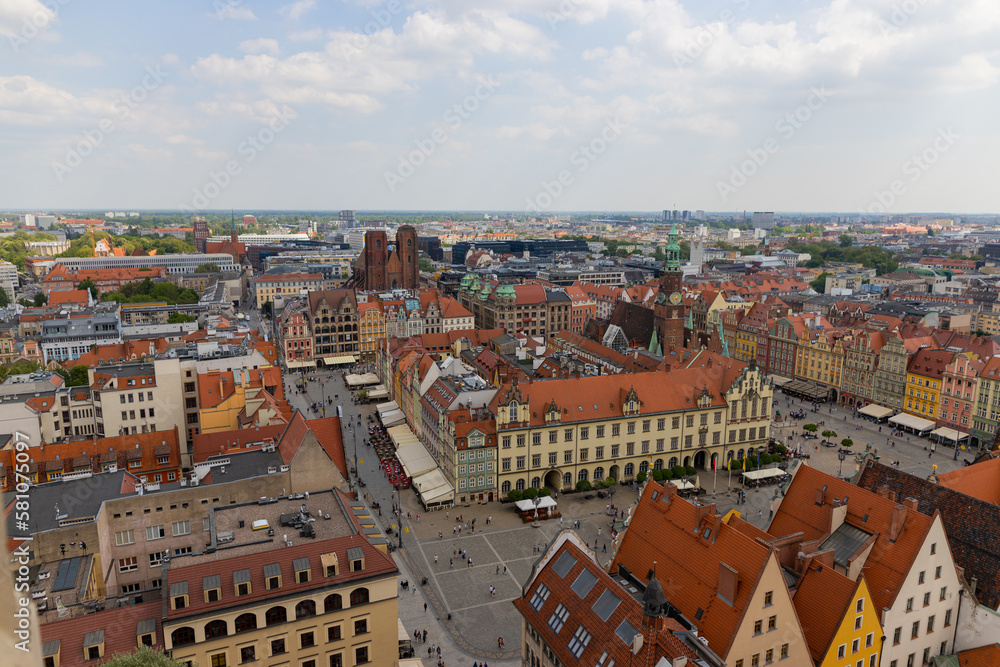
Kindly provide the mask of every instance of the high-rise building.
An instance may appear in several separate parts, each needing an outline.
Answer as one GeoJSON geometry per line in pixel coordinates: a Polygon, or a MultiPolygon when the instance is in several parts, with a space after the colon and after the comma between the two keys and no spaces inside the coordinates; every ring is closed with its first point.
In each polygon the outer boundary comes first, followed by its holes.
{"type": "Polygon", "coordinates": [[[773,230],[774,226],[774,212],[754,212],[752,217],[753,227],[757,229],[773,230]]]}
{"type": "Polygon", "coordinates": [[[194,220],[194,229],[193,233],[195,245],[198,252],[202,253],[206,252],[205,246],[207,239],[212,235],[206,220],[202,217],[196,217],[194,220]]]}

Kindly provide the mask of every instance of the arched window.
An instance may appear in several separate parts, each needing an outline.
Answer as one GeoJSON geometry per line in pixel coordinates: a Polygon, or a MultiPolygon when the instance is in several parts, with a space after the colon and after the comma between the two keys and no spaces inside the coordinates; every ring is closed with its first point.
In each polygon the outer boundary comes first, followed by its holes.
{"type": "Polygon", "coordinates": [[[755,399],[751,402],[751,417],[757,417],[758,409],[758,401],[759,400],[755,399]]]}
{"type": "Polygon", "coordinates": [[[532,488],[537,489],[539,489],[541,485],[540,481],[540,477],[537,476],[532,478],[531,484],[532,488]]]}
{"type": "Polygon", "coordinates": [[[744,460],[744,451],[742,448],[738,450],[737,458],[742,460],[743,458],[744,460]]]}
{"type": "Polygon", "coordinates": [[[747,406],[748,400],[746,396],[744,396],[741,402],[741,418],[744,419],[747,417],[747,406]]]}
{"type": "Polygon", "coordinates": [[[578,481],[586,481],[588,478],[588,473],[587,469],[584,468],[579,471],[578,476],[578,481]]]}
{"type": "Polygon", "coordinates": [[[275,606],[267,610],[265,614],[265,620],[266,626],[270,626],[287,622],[287,610],[282,606],[275,606]]]}
{"type": "Polygon", "coordinates": [[[602,480],[604,477],[604,471],[603,467],[596,467],[593,473],[593,479],[596,481],[602,480]]]}
{"type": "Polygon", "coordinates": [[[328,613],[333,611],[342,609],[342,596],[338,594],[331,594],[326,597],[324,601],[324,612],[328,613]]]}
{"type": "Polygon", "coordinates": [[[256,629],[257,627],[257,618],[255,614],[251,613],[245,613],[237,617],[234,624],[235,628],[235,633],[239,633],[256,629]]]}
{"type": "Polygon", "coordinates": [[[524,490],[525,486],[525,482],[523,478],[520,478],[516,480],[515,487],[517,490],[524,490]]]}
{"type": "Polygon", "coordinates": [[[221,637],[225,637],[228,633],[228,629],[226,621],[222,620],[215,620],[206,624],[205,629],[205,634],[206,640],[221,637]]]}
{"type": "Polygon", "coordinates": [[[571,473],[566,472],[563,476],[563,484],[564,486],[568,486],[572,484],[572,478],[571,473]]]}
{"type": "Polygon", "coordinates": [[[351,607],[369,603],[369,592],[367,588],[357,588],[352,591],[350,595],[350,603],[351,607]]]}
{"type": "Polygon", "coordinates": [[[185,626],[178,628],[171,633],[171,642],[173,647],[176,647],[195,643],[195,634],[193,628],[185,626]]]}
{"type": "Polygon", "coordinates": [[[627,478],[633,476],[634,472],[634,463],[627,463],[624,468],[624,474],[627,478]]]}
{"type": "Polygon", "coordinates": [[[730,461],[734,459],[734,452],[732,451],[728,451],[727,456],[727,461],[730,461]]]}
{"type": "Polygon", "coordinates": [[[311,600],[303,600],[295,606],[296,619],[299,619],[314,616],[316,615],[316,604],[311,600]]]}
{"type": "Polygon", "coordinates": [[[506,494],[510,492],[511,488],[511,484],[510,484],[509,480],[503,482],[501,488],[502,493],[506,494]]]}
{"type": "Polygon", "coordinates": [[[661,470],[663,467],[663,460],[661,459],[657,459],[654,463],[653,468],[657,470],[661,470]]]}
{"type": "Polygon", "coordinates": [[[639,471],[642,472],[648,472],[649,466],[648,461],[645,461],[645,460],[640,462],[639,467],[639,471]]]}
{"type": "Polygon", "coordinates": [[[670,468],[676,467],[678,463],[678,461],[677,457],[671,457],[669,460],[668,464],[670,468]]]}

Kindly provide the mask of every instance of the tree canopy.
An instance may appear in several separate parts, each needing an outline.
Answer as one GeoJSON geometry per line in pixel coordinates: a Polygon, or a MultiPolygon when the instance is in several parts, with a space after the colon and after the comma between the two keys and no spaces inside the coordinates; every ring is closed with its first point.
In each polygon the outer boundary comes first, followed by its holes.
{"type": "Polygon", "coordinates": [[[89,384],[88,371],[89,367],[85,365],[77,365],[68,370],[62,369],[58,369],[55,371],[65,379],[65,386],[69,387],[80,386],[85,386],[89,384]]]}
{"type": "Polygon", "coordinates": [[[192,289],[182,289],[173,283],[165,282],[154,283],[147,277],[143,281],[124,284],[118,291],[104,293],[100,296],[102,301],[114,301],[120,303],[138,303],[165,302],[171,305],[182,304],[193,304],[198,302],[198,296],[192,289]]]}
{"type": "Polygon", "coordinates": [[[215,262],[204,263],[195,268],[195,273],[217,273],[221,271],[219,266],[215,262]]]}
{"type": "Polygon", "coordinates": [[[895,271],[899,265],[898,260],[894,253],[883,250],[875,246],[852,247],[845,247],[831,241],[807,242],[797,242],[791,243],[787,246],[792,251],[811,254],[811,259],[804,265],[809,268],[820,268],[831,262],[843,262],[860,263],[866,268],[874,268],[878,276],[895,271]]]}
{"type": "Polygon", "coordinates": [[[100,667],[184,667],[185,663],[170,657],[160,651],[148,646],[143,646],[132,652],[126,653],[120,653],[101,663],[100,667]]]}

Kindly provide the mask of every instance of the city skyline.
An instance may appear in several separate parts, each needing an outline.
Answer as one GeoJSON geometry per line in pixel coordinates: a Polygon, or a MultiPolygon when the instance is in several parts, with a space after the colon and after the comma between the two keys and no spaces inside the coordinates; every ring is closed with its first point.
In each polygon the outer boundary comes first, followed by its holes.
{"type": "Polygon", "coordinates": [[[992,40],[1000,27],[1000,9],[985,2],[899,4],[888,0],[803,3],[797,7],[744,0],[711,3],[587,0],[496,0],[483,7],[455,1],[295,3],[274,6],[259,2],[183,2],[129,13],[124,2],[91,6],[33,0],[0,3],[0,28],[11,65],[0,79],[0,117],[5,125],[4,208],[29,210],[178,209],[193,212],[227,210],[391,210],[550,212],[684,209],[904,214],[918,212],[988,213],[997,209],[988,181],[990,152],[1000,146],[989,109],[999,79],[992,40]]]}

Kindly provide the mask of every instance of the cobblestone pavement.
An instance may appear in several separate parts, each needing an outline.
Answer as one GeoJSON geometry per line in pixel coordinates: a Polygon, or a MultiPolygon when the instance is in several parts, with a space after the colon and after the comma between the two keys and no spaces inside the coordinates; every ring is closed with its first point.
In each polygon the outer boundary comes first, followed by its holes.
{"type": "MultiPolygon", "coordinates": [[[[375,452],[365,445],[369,416],[375,413],[374,405],[355,406],[339,372],[312,372],[325,381],[309,381],[305,393],[296,394],[292,382],[288,400],[310,417],[321,416],[307,410],[309,404],[337,395],[327,412],[330,416],[338,403],[352,429],[344,431],[347,460],[353,460],[356,445],[359,475],[365,483],[361,498],[381,504],[383,526],[392,531],[388,538],[396,540],[401,525],[403,549],[392,554],[411,590],[400,589],[399,615],[408,631],[427,629],[427,642],[415,644],[417,655],[427,665],[437,665],[437,658],[428,656],[427,647],[440,646],[446,663],[464,665],[485,661],[493,667],[513,667],[519,664],[520,618],[510,601],[519,596],[539,555],[535,547],[546,545],[560,530],[580,521],[579,534],[590,544],[596,543],[598,560],[604,565],[611,557],[610,532],[614,518],[609,511],[610,504],[626,509],[635,504],[637,493],[633,488],[618,486],[613,499],[585,498],[580,494],[558,495],[557,500],[564,520],[541,521],[538,528],[523,523],[509,504],[491,503],[455,507],[446,511],[424,512],[411,489],[396,494],[382,472],[375,452]],[[402,521],[394,522],[390,509],[395,501],[401,503],[402,521]],[[476,520],[475,530],[457,531],[460,516],[462,526],[476,520]],[[498,651],[497,638],[502,636],[506,647],[498,651]],[[496,596],[490,595],[489,586],[496,588],[496,596]]],[[[847,436],[854,440],[854,451],[864,451],[867,444],[876,449],[883,463],[898,460],[900,469],[926,478],[937,463],[939,473],[961,467],[971,453],[961,452],[955,461],[953,449],[942,446],[931,454],[929,440],[914,436],[895,438],[896,447],[887,447],[888,427],[882,424],[883,433],[868,420],[853,417],[850,409],[831,406],[807,415],[807,419],[775,424],[774,436],[792,446],[800,445],[811,455],[807,463],[827,473],[851,475],[855,469],[852,456],[840,463],[836,448],[817,447],[817,440],[802,440],[802,424],[823,422],[838,433],[837,441],[847,436]]],[[[746,490],[746,503],[738,505],[739,473],[700,471],[699,482],[703,492],[697,499],[700,503],[715,503],[720,514],[735,509],[756,526],[766,527],[777,487],[746,490]]],[[[790,408],[782,395],[778,404],[783,415],[790,408]]],[[[791,410],[805,405],[792,400],[791,410]]]]}

